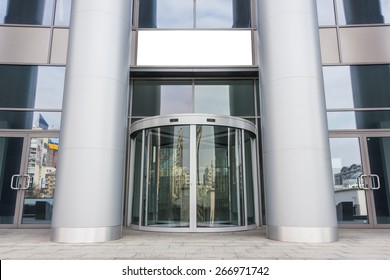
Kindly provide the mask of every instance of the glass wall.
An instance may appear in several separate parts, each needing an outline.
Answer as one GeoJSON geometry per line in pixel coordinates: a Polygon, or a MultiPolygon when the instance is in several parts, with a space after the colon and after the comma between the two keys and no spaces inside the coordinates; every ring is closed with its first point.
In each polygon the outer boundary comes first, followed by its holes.
{"type": "Polygon", "coordinates": [[[4,0],[0,0],[0,24],[10,24],[33,25],[46,25],[69,26],[71,0],[4,0]]]}
{"type": "Polygon", "coordinates": [[[170,114],[187,113],[205,113],[232,116],[249,117],[255,116],[255,88],[256,80],[236,80],[233,79],[229,80],[134,80],[132,96],[132,116],[140,117],[170,114]]]}
{"type": "Polygon", "coordinates": [[[326,101],[328,112],[328,123],[330,129],[367,129],[390,128],[390,65],[386,64],[384,65],[365,65],[343,66],[331,66],[323,68],[325,87],[326,101]]]}
{"type": "Polygon", "coordinates": [[[251,23],[250,14],[250,0],[183,0],[179,1],[175,0],[139,0],[139,15],[138,28],[145,28],[177,29],[186,28],[245,28],[249,28],[251,23]]]}
{"type": "Polygon", "coordinates": [[[317,6],[319,22],[320,25],[335,25],[336,23],[340,25],[350,25],[361,24],[365,25],[370,24],[386,24],[390,23],[390,0],[317,0],[317,6]]]}
{"type": "Polygon", "coordinates": [[[60,123],[65,74],[65,67],[39,66],[5,65],[0,65],[0,129],[30,129],[34,128],[44,130],[60,128],[60,123]]]}

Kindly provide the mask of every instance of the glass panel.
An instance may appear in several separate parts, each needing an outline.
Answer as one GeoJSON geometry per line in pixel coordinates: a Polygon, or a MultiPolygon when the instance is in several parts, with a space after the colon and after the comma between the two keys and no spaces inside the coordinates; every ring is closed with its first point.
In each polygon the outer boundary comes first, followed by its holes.
{"type": "Polygon", "coordinates": [[[254,141],[248,132],[244,132],[245,148],[245,161],[246,189],[247,211],[247,221],[248,225],[255,224],[256,220],[255,219],[254,194],[253,171],[253,166],[252,164],[253,160],[252,155],[253,151],[252,150],[252,142],[254,141]]]}
{"type": "Polygon", "coordinates": [[[49,130],[59,130],[61,122],[61,112],[40,112],[10,111],[0,111],[0,129],[26,129],[49,130]]]}
{"type": "Polygon", "coordinates": [[[141,164],[142,160],[142,131],[138,132],[132,143],[133,144],[135,145],[135,149],[134,162],[131,164],[134,164],[133,179],[133,186],[132,213],[132,218],[131,223],[134,224],[139,225],[140,219],[140,215],[139,211],[140,207],[140,203],[141,179],[141,174],[142,168],[141,164]]]}
{"type": "Polygon", "coordinates": [[[52,22],[53,0],[0,0],[0,24],[21,24],[44,25],[51,25],[52,22]]]}
{"type": "Polygon", "coordinates": [[[190,157],[189,146],[189,136],[190,132],[188,126],[177,126],[175,127],[163,127],[146,130],[145,157],[145,171],[144,178],[145,178],[143,194],[144,194],[143,205],[144,212],[143,221],[143,226],[149,226],[154,225],[170,227],[189,227],[189,189],[190,185],[189,170],[190,157]]]}
{"type": "Polygon", "coordinates": [[[390,111],[367,111],[365,112],[328,112],[328,125],[329,129],[371,129],[390,128],[390,111]]]}
{"type": "Polygon", "coordinates": [[[390,23],[390,0],[337,0],[338,18],[340,24],[371,24],[390,23]]]}
{"type": "Polygon", "coordinates": [[[175,0],[141,0],[139,7],[139,27],[142,28],[193,28],[193,0],[183,0],[179,1],[175,0]]]}
{"type": "Polygon", "coordinates": [[[390,224],[390,156],[390,137],[371,137],[367,138],[367,142],[370,164],[371,174],[375,174],[379,176],[380,188],[378,184],[372,187],[379,187],[379,189],[373,190],[373,193],[375,202],[375,206],[377,221],[378,224],[390,224]]]}
{"type": "Polygon", "coordinates": [[[196,0],[196,28],[245,28],[250,27],[250,0],[215,0],[211,1],[207,0],[196,0]]]}
{"type": "Polygon", "coordinates": [[[390,66],[387,64],[383,65],[346,66],[328,67],[323,68],[327,108],[361,108],[390,107],[390,97],[388,93],[390,92],[390,66]]]}
{"type": "Polygon", "coordinates": [[[29,188],[25,192],[23,210],[22,223],[27,224],[48,224],[51,222],[53,201],[56,181],[56,174],[59,142],[59,138],[31,138],[28,162],[28,168],[27,173],[31,179],[29,188]]]}
{"type": "Polygon", "coordinates": [[[357,177],[363,173],[361,161],[359,138],[331,138],[330,141],[334,187],[338,223],[349,224],[368,224],[368,216],[366,199],[366,195],[364,190],[358,188],[357,177]]]}
{"type": "Polygon", "coordinates": [[[12,176],[16,174],[20,174],[20,166],[22,154],[23,147],[23,143],[24,139],[22,138],[0,137],[0,224],[12,224],[14,219],[15,211],[15,206],[17,194],[17,190],[11,189],[11,180],[12,176]]]}
{"type": "Polygon", "coordinates": [[[70,21],[71,5],[71,0],[57,0],[56,6],[55,21],[55,25],[58,26],[69,26],[70,21]]]}
{"type": "Polygon", "coordinates": [[[335,14],[333,4],[333,0],[317,0],[317,5],[318,17],[319,25],[334,25],[335,23],[335,14]]]}
{"type": "Polygon", "coordinates": [[[254,93],[253,81],[243,80],[225,80],[217,81],[195,81],[195,113],[205,113],[238,116],[251,116],[255,115],[254,100],[253,91],[254,93]]]}
{"type": "Polygon", "coordinates": [[[134,81],[133,92],[132,115],[135,116],[149,116],[180,113],[192,113],[192,81],[148,81],[138,80],[134,81]]]}
{"type": "Polygon", "coordinates": [[[240,226],[244,225],[242,203],[243,197],[242,192],[243,188],[242,175],[242,154],[241,135],[240,130],[223,127],[201,126],[198,125],[196,129],[196,143],[197,147],[196,151],[197,161],[197,227],[211,227],[240,226]]]}
{"type": "Polygon", "coordinates": [[[57,109],[62,109],[62,100],[64,88],[65,72],[65,67],[37,66],[22,66],[0,65],[0,107],[9,108],[34,108],[57,109]]]}

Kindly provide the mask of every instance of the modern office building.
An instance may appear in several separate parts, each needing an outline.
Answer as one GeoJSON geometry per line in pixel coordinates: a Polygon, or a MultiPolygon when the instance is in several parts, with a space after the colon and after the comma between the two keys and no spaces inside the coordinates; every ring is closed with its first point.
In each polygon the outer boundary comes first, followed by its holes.
{"type": "Polygon", "coordinates": [[[0,0],[0,228],[51,228],[53,242],[97,242],[121,238],[123,226],[141,230],[175,232],[208,232],[235,231],[266,227],[268,238],[284,241],[305,242],[336,242],[338,227],[369,228],[390,228],[390,0],[69,0],[0,0]]]}

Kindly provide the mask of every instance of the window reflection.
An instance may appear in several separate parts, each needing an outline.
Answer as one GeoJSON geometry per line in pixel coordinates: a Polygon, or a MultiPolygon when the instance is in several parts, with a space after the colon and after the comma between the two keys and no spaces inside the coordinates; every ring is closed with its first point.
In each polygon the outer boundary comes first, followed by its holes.
{"type": "Polygon", "coordinates": [[[333,0],[317,0],[317,5],[318,17],[319,25],[334,25],[335,23],[335,15],[333,3],[333,0]]]}
{"type": "Polygon", "coordinates": [[[24,129],[39,128],[39,115],[44,116],[48,125],[48,129],[59,129],[61,112],[40,112],[16,110],[11,109],[39,109],[45,111],[44,109],[56,110],[60,111],[62,107],[62,101],[64,85],[65,67],[37,66],[0,65],[0,108],[4,108],[0,112],[0,116],[1,128],[14,129],[24,129]]]}
{"type": "Polygon", "coordinates": [[[241,80],[233,81],[222,80],[220,81],[195,81],[195,99],[194,104],[196,113],[206,113],[236,116],[253,116],[255,112],[254,108],[253,83],[252,81],[241,80]]]}
{"type": "Polygon", "coordinates": [[[338,223],[346,223],[357,224],[368,223],[367,207],[365,191],[359,188],[358,183],[358,178],[363,172],[361,160],[359,139],[355,138],[331,138],[330,140],[334,189],[338,223]]]}
{"type": "Polygon", "coordinates": [[[152,80],[145,81],[139,80],[134,82],[133,93],[132,116],[149,116],[169,114],[180,113],[188,113],[192,112],[192,81],[150,81],[152,80]]]}
{"type": "Polygon", "coordinates": [[[375,108],[390,108],[390,69],[389,65],[353,65],[355,66],[324,67],[324,79],[327,108],[334,111],[328,113],[329,128],[333,129],[350,128],[372,129],[389,127],[390,117],[390,111],[380,110],[375,110],[375,108]],[[374,109],[370,111],[342,112],[333,112],[338,109],[349,109],[353,110],[355,108],[363,108],[367,109],[371,108],[374,109]]]}
{"type": "Polygon", "coordinates": [[[71,1],[73,0],[57,0],[56,5],[55,21],[55,25],[60,26],[69,26],[71,9],[71,1]]]}
{"type": "Polygon", "coordinates": [[[180,1],[174,0],[142,0],[139,5],[139,27],[142,28],[246,28],[250,27],[250,0],[215,0],[211,1],[207,0],[184,0],[180,1]]]}
{"type": "Polygon", "coordinates": [[[51,25],[52,21],[53,8],[54,4],[54,0],[0,0],[0,24],[21,24],[44,25],[51,25]]]}
{"type": "Polygon", "coordinates": [[[390,0],[337,0],[338,18],[340,24],[373,24],[390,23],[390,0]]]}

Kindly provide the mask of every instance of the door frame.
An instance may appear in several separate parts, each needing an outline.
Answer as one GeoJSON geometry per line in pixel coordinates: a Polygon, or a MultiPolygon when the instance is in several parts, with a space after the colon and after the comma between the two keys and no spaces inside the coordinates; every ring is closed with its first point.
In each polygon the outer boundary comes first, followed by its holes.
{"type": "MultiPolygon", "coordinates": [[[[360,152],[362,168],[363,174],[371,174],[371,170],[370,163],[368,147],[367,142],[367,138],[373,137],[377,138],[382,137],[390,137],[390,129],[382,129],[378,130],[357,130],[329,131],[329,138],[354,138],[358,139],[359,143],[360,152]]],[[[368,223],[366,224],[338,224],[339,228],[365,228],[369,229],[390,228],[390,224],[378,224],[375,206],[374,189],[369,189],[365,191],[367,207],[368,223]]],[[[371,181],[369,184],[371,185],[371,181]]]]}
{"type": "MultiPolygon", "coordinates": [[[[28,163],[30,151],[30,144],[32,138],[59,138],[59,131],[57,130],[48,131],[36,130],[27,131],[23,130],[2,130],[0,133],[0,137],[19,138],[23,138],[23,144],[21,160],[19,174],[27,174],[28,168],[28,163]]],[[[52,223],[44,224],[24,224],[22,223],[24,203],[25,190],[17,190],[17,194],[15,202],[15,209],[14,216],[12,224],[0,224],[0,228],[50,228],[52,223]]]]}

